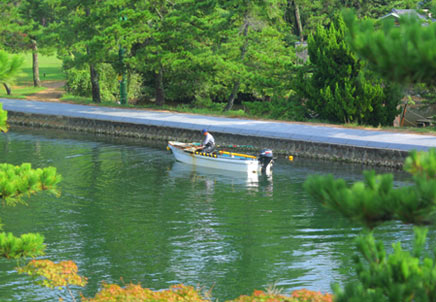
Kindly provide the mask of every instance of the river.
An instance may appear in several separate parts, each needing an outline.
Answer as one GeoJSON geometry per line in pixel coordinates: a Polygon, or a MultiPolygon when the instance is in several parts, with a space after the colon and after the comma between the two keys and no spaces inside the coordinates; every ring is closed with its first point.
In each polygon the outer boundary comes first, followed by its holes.
{"type": "MultiPolygon", "coordinates": [[[[63,178],[60,187],[62,193],[59,198],[44,192],[27,199],[29,205],[12,208],[1,208],[1,217],[5,230],[17,235],[29,232],[38,232],[44,235],[47,246],[45,258],[57,261],[71,259],[79,265],[79,274],[88,277],[88,285],[84,288],[72,288],[78,298],[81,291],[85,297],[93,297],[103,282],[120,284],[141,283],[144,288],[161,289],[180,283],[196,286],[206,291],[211,290],[213,297],[222,301],[273,286],[281,289],[285,295],[298,288],[331,292],[330,284],[353,278],[351,256],[356,252],[352,241],[361,229],[309,199],[301,186],[308,175],[332,173],[349,181],[361,180],[364,167],[357,165],[299,159],[290,162],[280,158],[275,164],[272,178],[249,179],[236,174],[196,169],[176,161],[162,144],[52,131],[35,131],[18,128],[0,136],[0,161],[15,164],[30,162],[34,168],[54,165],[63,178]]],[[[15,261],[0,259],[0,301],[56,301],[59,292],[37,287],[29,277],[15,273],[15,261]]],[[[376,233],[389,244],[400,239],[410,244],[413,232],[409,226],[392,223],[380,228],[376,233]]],[[[395,173],[396,185],[408,184],[408,176],[400,171],[379,171],[395,173]]]]}

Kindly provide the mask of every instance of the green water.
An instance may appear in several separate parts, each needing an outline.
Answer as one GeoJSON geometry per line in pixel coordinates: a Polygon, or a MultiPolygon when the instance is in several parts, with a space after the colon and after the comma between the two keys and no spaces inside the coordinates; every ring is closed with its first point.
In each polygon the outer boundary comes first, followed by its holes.
{"type": "MultiPolygon", "coordinates": [[[[331,173],[351,181],[361,179],[362,166],[296,159],[293,163],[277,160],[272,178],[247,179],[236,174],[195,170],[190,166],[175,162],[172,155],[160,144],[149,142],[112,141],[106,138],[93,137],[51,132],[40,133],[21,130],[16,130],[0,137],[0,161],[15,164],[30,162],[35,167],[55,166],[63,177],[60,187],[63,194],[59,198],[43,193],[29,198],[29,207],[1,208],[1,218],[7,231],[15,233],[38,232],[44,234],[47,247],[45,257],[55,261],[71,259],[78,264],[80,274],[89,277],[89,284],[83,289],[73,288],[78,297],[79,291],[88,297],[94,296],[103,282],[122,284],[133,282],[152,289],[162,289],[178,283],[197,286],[205,290],[212,289],[212,295],[221,301],[252,293],[254,289],[264,289],[273,284],[286,294],[295,289],[306,287],[313,290],[330,291],[330,284],[353,278],[350,256],[354,253],[353,239],[360,229],[309,200],[301,185],[307,176],[314,173],[331,173]]],[[[13,261],[2,259],[0,263],[0,301],[57,301],[57,292],[35,286],[29,277],[15,273],[13,261]]],[[[409,243],[412,236],[411,228],[391,223],[381,229],[378,234],[389,242],[401,239],[409,243]]],[[[403,173],[395,172],[398,185],[407,184],[407,178],[403,173]]]]}

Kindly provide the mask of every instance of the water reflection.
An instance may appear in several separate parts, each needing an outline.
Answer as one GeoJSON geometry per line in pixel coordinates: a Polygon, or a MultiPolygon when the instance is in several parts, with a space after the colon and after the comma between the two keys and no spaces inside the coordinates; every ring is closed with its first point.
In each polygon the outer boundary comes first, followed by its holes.
{"type": "Polygon", "coordinates": [[[268,175],[253,173],[247,173],[223,170],[211,168],[200,167],[178,162],[174,162],[169,173],[169,178],[180,178],[189,179],[192,183],[201,182],[205,182],[207,193],[211,195],[214,191],[215,184],[218,182],[223,184],[238,185],[257,192],[260,190],[264,192],[272,195],[273,191],[273,175],[268,175]]]}
{"type": "MultiPolygon", "coordinates": [[[[77,262],[81,274],[89,278],[89,282],[83,293],[86,297],[94,296],[103,281],[120,284],[120,276],[127,282],[141,283],[145,288],[162,289],[176,283],[213,288],[213,297],[223,301],[264,288],[274,282],[286,293],[302,286],[313,290],[330,291],[330,282],[340,282],[354,276],[349,270],[355,250],[353,240],[360,231],[339,216],[307,198],[302,185],[308,175],[331,173],[350,182],[362,179],[362,166],[298,159],[291,163],[277,160],[271,179],[264,175],[249,175],[196,167],[176,162],[169,152],[154,143],[131,144],[103,140],[88,135],[74,139],[66,135],[59,136],[48,132],[39,135],[12,132],[0,137],[0,156],[3,161],[15,164],[30,162],[34,167],[55,166],[63,177],[61,185],[62,194],[59,198],[46,194],[38,194],[29,201],[30,206],[10,208],[0,213],[7,230],[14,233],[39,232],[45,235],[47,246],[47,257],[56,261],[70,259],[77,262]]],[[[14,265],[3,259],[0,264],[0,301],[48,301],[50,293],[47,289],[35,289],[31,282],[14,272],[14,265]]],[[[388,242],[388,249],[392,240],[412,241],[412,231],[392,224],[380,230],[380,236],[388,242]]]]}

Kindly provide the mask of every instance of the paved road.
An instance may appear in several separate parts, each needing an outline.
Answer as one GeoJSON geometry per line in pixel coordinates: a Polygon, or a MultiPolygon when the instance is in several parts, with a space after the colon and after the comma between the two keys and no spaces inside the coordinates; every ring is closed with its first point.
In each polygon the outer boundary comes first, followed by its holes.
{"type": "Polygon", "coordinates": [[[293,123],[270,121],[263,121],[218,117],[214,117],[190,114],[129,109],[111,108],[61,103],[0,99],[4,109],[17,112],[73,117],[150,125],[199,130],[206,128],[212,133],[218,132],[263,137],[269,137],[305,141],[376,148],[380,149],[411,150],[426,150],[436,146],[436,136],[399,133],[393,133],[384,131],[353,129],[314,125],[299,123],[293,123]]]}

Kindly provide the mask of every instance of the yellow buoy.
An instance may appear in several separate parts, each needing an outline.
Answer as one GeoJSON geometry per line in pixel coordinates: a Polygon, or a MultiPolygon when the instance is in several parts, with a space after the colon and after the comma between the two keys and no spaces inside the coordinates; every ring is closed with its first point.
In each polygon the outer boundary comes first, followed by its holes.
{"type": "Polygon", "coordinates": [[[293,156],[289,156],[288,159],[291,161],[293,161],[293,156]]]}
{"type": "Polygon", "coordinates": [[[167,145],[166,149],[169,151],[170,149],[167,145]]]}

